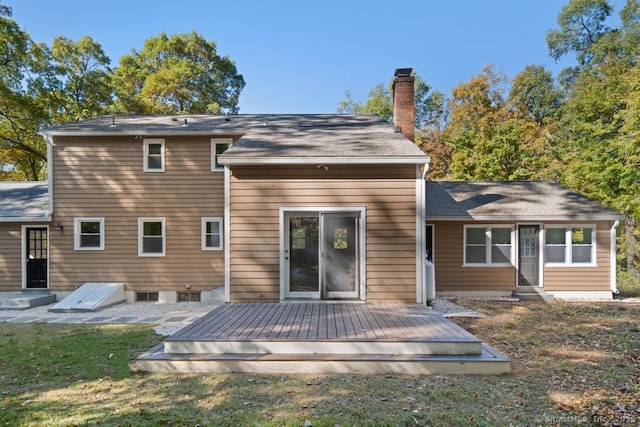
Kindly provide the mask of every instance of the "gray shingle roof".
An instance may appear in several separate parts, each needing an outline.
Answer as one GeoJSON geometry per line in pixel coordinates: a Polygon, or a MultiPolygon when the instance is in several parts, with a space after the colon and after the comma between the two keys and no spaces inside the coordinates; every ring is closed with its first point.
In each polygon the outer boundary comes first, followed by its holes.
{"type": "Polygon", "coordinates": [[[47,220],[49,215],[48,186],[48,182],[0,182],[0,221],[4,221],[28,219],[39,220],[47,220]]]}
{"type": "Polygon", "coordinates": [[[581,195],[557,183],[537,181],[494,182],[490,181],[465,181],[453,182],[428,182],[426,187],[427,197],[427,218],[432,220],[437,219],[462,220],[539,220],[615,220],[623,218],[619,213],[591,199],[581,195]]]}
{"type": "Polygon", "coordinates": [[[418,147],[399,133],[394,132],[392,126],[376,115],[310,114],[250,114],[246,115],[214,115],[110,116],[80,121],[42,130],[43,135],[136,135],[145,136],[178,135],[240,136],[239,140],[220,158],[222,164],[252,163],[269,161],[276,162],[286,162],[291,159],[315,161],[320,158],[328,162],[347,162],[352,159],[371,159],[386,162],[397,162],[424,163],[429,159],[418,147]]]}

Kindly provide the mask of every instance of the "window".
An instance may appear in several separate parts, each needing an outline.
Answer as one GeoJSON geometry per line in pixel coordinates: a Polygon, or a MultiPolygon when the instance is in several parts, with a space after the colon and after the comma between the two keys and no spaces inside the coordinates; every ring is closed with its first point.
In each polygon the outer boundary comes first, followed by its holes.
{"type": "Polygon", "coordinates": [[[480,226],[465,226],[464,233],[464,265],[513,265],[514,253],[513,236],[514,230],[513,226],[504,227],[480,226]]]}
{"type": "Polygon", "coordinates": [[[104,250],[104,218],[74,218],[74,250],[104,250]]]}
{"type": "Polygon", "coordinates": [[[164,139],[152,138],[154,139],[144,139],[143,145],[144,155],[144,172],[165,172],[165,148],[164,139]]]}
{"type": "Polygon", "coordinates": [[[221,171],[225,169],[218,161],[218,156],[224,153],[228,149],[232,142],[232,138],[218,138],[214,139],[211,139],[211,171],[221,171]]]}
{"type": "Polygon", "coordinates": [[[202,250],[221,250],[223,247],[223,222],[222,218],[202,218],[202,250]]]}
{"type": "Polygon", "coordinates": [[[565,226],[555,225],[553,226],[548,226],[545,230],[546,263],[560,265],[595,265],[595,226],[565,226]]]}
{"type": "Polygon", "coordinates": [[[344,249],[348,249],[348,229],[341,227],[336,227],[334,231],[333,248],[342,250],[344,249]]]}
{"type": "Polygon", "coordinates": [[[139,218],[138,225],[138,236],[139,256],[165,256],[165,218],[139,218]]]}

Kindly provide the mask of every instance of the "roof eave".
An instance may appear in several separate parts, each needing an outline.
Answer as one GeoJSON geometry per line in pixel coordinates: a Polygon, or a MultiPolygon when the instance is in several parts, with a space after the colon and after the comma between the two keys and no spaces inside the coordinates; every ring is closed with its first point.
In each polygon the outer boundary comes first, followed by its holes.
{"type": "Polygon", "coordinates": [[[228,158],[220,157],[219,162],[226,166],[265,165],[311,165],[324,164],[328,165],[361,164],[413,164],[420,165],[429,163],[431,159],[427,156],[422,157],[277,157],[240,157],[228,158]]]}
{"type": "Polygon", "coordinates": [[[85,137],[92,136],[170,136],[191,136],[224,135],[240,135],[244,133],[237,130],[220,131],[220,130],[213,131],[191,130],[134,130],[126,129],[128,130],[118,131],[117,130],[107,131],[42,131],[38,133],[42,136],[48,136],[52,137],[61,136],[70,136],[68,137],[79,136],[85,137]]]}
{"type": "Polygon", "coordinates": [[[0,217],[0,223],[19,223],[40,222],[51,222],[51,215],[44,217],[0,217]]]}
{"type": "Polygon", "coordinates": [[[523,222],[548,222],[552,221],[556,222],[561,221],[565,222],[570,221],[612,221],[624,219],[624,216],[618,215],[608,215],[596,214],[598,215],[550,216],[534,216],[530,215],[514,216],[497,216],[479,215],[475,216],[471,215],[462,217],[460,216],[427,216],[427,221],[463,221],[486,222],[500,221],[523,222]]]}

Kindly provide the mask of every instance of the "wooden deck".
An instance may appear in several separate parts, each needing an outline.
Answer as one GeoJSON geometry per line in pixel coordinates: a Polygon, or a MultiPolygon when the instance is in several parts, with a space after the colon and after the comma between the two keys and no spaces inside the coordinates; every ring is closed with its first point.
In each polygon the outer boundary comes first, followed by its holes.
{"type": "Polygon", "coordinates": [[[256,372],[413,372],[434,373],[469,372],[459,367],[474,362],[494,363],[491,368],[481,368],[482,373],[500,373],[508,371],[509,361],[504,356],[485,345],[476,337],[428,307],[416,304],[375,304],[308,302],[289,302],[285,303],[252,303],[224,304],[168,338],[163,343],[141,356],[137,363],[140,370],[216,372],[245,371],[256,372]],[[417,364],[431,362],[428,372],[416,368],[417,364]]]}

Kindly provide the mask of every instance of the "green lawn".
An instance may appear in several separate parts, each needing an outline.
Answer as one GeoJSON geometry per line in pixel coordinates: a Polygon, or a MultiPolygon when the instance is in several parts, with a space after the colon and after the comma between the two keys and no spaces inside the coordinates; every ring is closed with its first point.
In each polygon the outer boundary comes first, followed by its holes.
{"type": "Polygon", "coordinates": [[[315,426],[405,425],[409,426],[592,425],[637,425],[640,421],[640,306],[615,303],[589,304],[545,303],[522,303],[462,300],[457,302],[489,315],[486,319],[458,319],[459,323],[513,359],[513,374],[500,376],[297,375],[221,375],[133,374],[128,363],[142,352],[161,340],[149,326],[18,324],[0,323],[0,425],[104,425],[117,426],[160,425],[183,426],[229,425],[303,426],[308,419],[315,426]]]}

